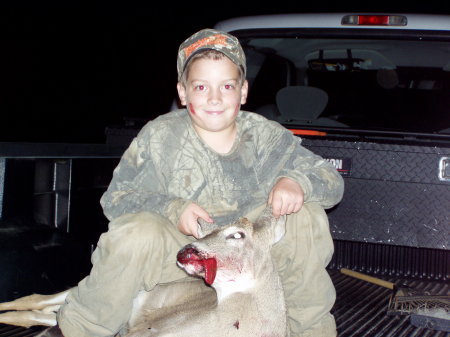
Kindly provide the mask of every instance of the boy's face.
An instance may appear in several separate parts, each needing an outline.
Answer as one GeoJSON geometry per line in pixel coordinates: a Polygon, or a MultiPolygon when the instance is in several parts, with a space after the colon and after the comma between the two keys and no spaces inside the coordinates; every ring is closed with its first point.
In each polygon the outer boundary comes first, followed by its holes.
{"type": "Polygon", "coordinates": [[[190,65],[188,76],[186,80],[186,85],[178,83],[177,88],[181,103],[187,107],[195,128],[199,133],[210,132],[219,132],[233,129],[236,117],[240,109],[240,106],[246,102],[248,87],[247,80],[241,86],[239,68],[229,59],[225,57],[218,60],[203,58],[194,60],[190,65]]]}

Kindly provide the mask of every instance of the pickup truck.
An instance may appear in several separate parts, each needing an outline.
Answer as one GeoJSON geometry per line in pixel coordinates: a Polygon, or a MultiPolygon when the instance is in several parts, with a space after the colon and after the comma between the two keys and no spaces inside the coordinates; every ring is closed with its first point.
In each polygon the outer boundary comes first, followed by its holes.
{"type": "MultiPolygon", "coordinates": [[[[333,309],[340,337],[383,336],[403,337],[416,336],[448,337],[450,312],[450,16],[407,14],[382,14],[335,13],[331,14],[290,14],[235,18],[217,23],[215,28],[229,32],[239,38],[246,53],[249,85],[249,99],[243,109],[259,113],[282,124],[298,136],[303,145],[330,161],[343,176],[346,186],[343,201],[328,212],[336,251],[328,269],[337,290],[337,300],[333,309]],[[388,288],[343,274],[342,267],[384,281],[388,288]],[[442,316],[432,315],[437,310],[442,316]]],[[[25,144],[3,144],[0,148],[0,254],[2,270],[0,302],[35,292],[50,293],[75,284],[88,271],[90,253],[107,224],[98,202],[122,153],[139,128],[138,122],[135,126],[109,128],[107,144],[94,146],[25,144]]],[[[0,326],[0,336],[33,336],[38,327],[26,330],[0,326]]]]}
{"type": "Polygon", "coordinates": [[[335,245],[335,254],[328,268],[337,289],[337,299],[333,312],[337,321],[339,336],[445,336],[450,329],[450,177],[450,16],[391,14],[380,15],[349,13],[345,14],[292,14],[235,18],[218,23],[215,28],[232,33],[240,39],[247,57],[249,96],[245,109],[257,112],[284,125],[301,138],[302,144],[331,162],[344,178],[346,186],[343,201],[329,212],[330,225],[335,245]],[[393,290],[341,274],[341,267],[392,282],[393,290]],[[434,306],[444,308],[445,313],[441,321],[416,314],[422,309],[434,306]],[[413,290],[401,299],[396,289],[406,286],[413,290]],[[418,293],[427,293],[433,296],[418,299],[418,293]],[[443,295],[443,303],[433,303],[439,295],[443,295]],[[394,307],[392,303],[401,301],[402,308],[394,307]]]}

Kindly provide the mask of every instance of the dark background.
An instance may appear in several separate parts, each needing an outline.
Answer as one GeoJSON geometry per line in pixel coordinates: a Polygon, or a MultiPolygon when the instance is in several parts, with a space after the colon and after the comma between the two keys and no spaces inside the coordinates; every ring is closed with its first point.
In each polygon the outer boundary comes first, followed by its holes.
{"type": "Polygon", "coordinates": [[[65,0],[57,1],[3,1],[0,5],[0,141],[27,142],[58,142],[105,143],[105,127],[124,124],[124,117],[150,119],[168,111],[175,95],[176,73],[176,55],[179,44],[188,36],[200,29],[213,26],[217,21],[237,16],[284,13],[321,12],[390,12],[448,14],[447,1],[429,1],[398,3],[394,1],[277,1],[264,4],[248,1],[186,1],[182,3],[169,1],[136,1],[110,2],[92,1],[86,2],[65,0]]]}

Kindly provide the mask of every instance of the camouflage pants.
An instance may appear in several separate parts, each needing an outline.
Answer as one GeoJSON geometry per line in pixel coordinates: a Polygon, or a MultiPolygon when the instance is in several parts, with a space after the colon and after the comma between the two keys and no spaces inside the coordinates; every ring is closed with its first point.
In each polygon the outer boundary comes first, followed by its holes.
{"type": "MultiPolygon", "coordinates": [[[[110,223],[108,232],[102,234],[92,257],[93,267],[89,276],[83,279],[70,293],[65,304],[58,313],[58,323],[66,337],[97,337],[114,336],[125,325],[129,318],[134,299],[140,290],[151,291],[156,284],[175,281],[185,277],[185,273],[175,265],[175,257],[179,248],[195,240],[180,233],[173,224],[161,216],[152,213],[125,214],[110,223]]],[[[335,301],[335,290],[325,268],[331,258],[333,247],[325,212],[319,205],[311,203],[304,205],[300,212],[287,217],[287,234],[272,250],[284,287],[288,312],[291,337],[334,337],[336,333],[334,318],[329,312],[335,301]]],[[[246,216],[253,221],[263,208],[263,205],[246,216]]]]}

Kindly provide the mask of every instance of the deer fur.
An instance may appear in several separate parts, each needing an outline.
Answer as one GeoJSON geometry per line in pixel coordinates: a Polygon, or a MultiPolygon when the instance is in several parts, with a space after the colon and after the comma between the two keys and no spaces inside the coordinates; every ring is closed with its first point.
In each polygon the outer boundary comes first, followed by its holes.
{"type": "MultiPolygon", "coordinates": [[[[254,224],[243,217],[233,224],[218,228],[203,221],[199,227],[199,235],[203,238],[182,248],[177,254],[177,264],[191,276],[179,281],[159,285],[150,292],[141,291],[134,301],[133,308],[127,327],[121,334],[127,337],[161,337],[210,336],[223,337],[227,336],[260,337],[284,337],[288,335],[286,311],[282,286],[270,253],[271,246],[282,238],[285,232],[285,218],[275,219],[272,215],[270,209],[266,209],[254,224]]],[[[70,290],[52,295],[36,295],[27,296],[11,302],[0,303],[0,310],[17,310],[0,314],[0,323],[23,326],[42,325],[51,326],[56,325],[56,313],[70,290]]]]}

